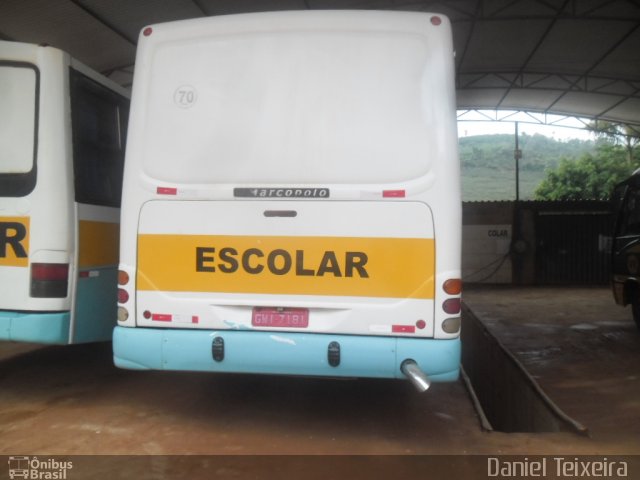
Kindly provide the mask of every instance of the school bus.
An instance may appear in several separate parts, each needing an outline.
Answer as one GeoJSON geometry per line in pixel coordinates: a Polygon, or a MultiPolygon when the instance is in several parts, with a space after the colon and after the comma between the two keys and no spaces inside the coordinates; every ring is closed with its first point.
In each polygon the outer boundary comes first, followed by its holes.
{"type": "Polygon", "coordinates": [[[129,99],[125,90],[56,48],[0,40],[0,109],[3,119],[0,123],[0,339],[51,344],[64,344],[109,340],[115,325],[119,229],[119,211],[129,99]]]}
{"type": "Polygon", "coordinates": [[[614,218],[614,229],[612,243],[612,283],[614,298],[617,304],[622,306],[631,305],[632,316],[636,325],[640,330],[640,171],[636,171],[626,180],[617,185],[612,196],[612,210],[614,218]]]}
{"type": "Polygon", "coordinates": [[[461,209],[455,109],[453,53],[450,22],[446,17],[427,13],[360,11],[303,11],[232,15],[147,26],[141,33],[138,47],[124,180],[117,322],[113,341],[115,365],[125,368],[410,379],[422,391],[433,381],[453,381],[458,377],[460,354],[460,261],[461,209]]]}

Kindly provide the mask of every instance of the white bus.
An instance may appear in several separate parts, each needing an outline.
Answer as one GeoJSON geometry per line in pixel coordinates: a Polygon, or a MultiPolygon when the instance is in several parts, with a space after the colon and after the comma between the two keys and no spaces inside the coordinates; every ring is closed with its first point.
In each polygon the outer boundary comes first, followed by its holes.
{"type": "Polygon", "coordinates": [[[453,53],[450,24],[444,16],[421,13],[361,11],[304,11],[234,15],[153,25],[142,30],[138,47],[124,181],[118,301],[118,325],[114,332],[114,360],[122,368],[360,377],[411,378],[424,390],[431,381],[455,381],[459,369],[461,208],[455,110],[453,53]]]}
{"type": "Polygon", "coordinates": [[[124,145],[129,102],[127,91],[55,48],[3,41],[0,45],[0,253],[0,339],[53,344],[62,344],[109,340],[115,324],[119,230],[119,211],[124,155],[124,145]]]}

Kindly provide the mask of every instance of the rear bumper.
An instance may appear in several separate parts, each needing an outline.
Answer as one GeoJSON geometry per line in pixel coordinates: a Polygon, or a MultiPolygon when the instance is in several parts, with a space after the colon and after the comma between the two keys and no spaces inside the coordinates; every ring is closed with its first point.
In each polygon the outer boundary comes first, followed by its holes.
{"type": "Polygon", "coordinates": [[[460,358],[460,339],[444,340],[343,335],[242,331],[221,331],[115,327],[113,340],[114,362],[119,368],[194,371],[349,377],[405,378],[399,367],[405,359],[414,359],[433,382],[455,381],[458,377],[460,358]],[[328,347],[331,342],[338,342],[340,346],[340,364],[336,367],[329,366],[328,347]],[[224,359],[220,361],[213,360],[212,347],[215,336],[224,339],[224,359]]]}
{"type": "Polygon", "coordinates": [[[28,313],[6,311],[0,311],[0,340],[4,340],[48,344],[69,344],[70,312],[43,313],[32,312],[28,313]]]}

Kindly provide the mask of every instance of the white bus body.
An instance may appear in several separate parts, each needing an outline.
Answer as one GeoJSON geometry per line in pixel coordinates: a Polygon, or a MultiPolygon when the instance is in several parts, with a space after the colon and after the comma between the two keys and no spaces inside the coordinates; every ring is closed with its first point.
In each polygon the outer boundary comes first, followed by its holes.
{"type": "Polygon", "coordinates": [[[125,90],[73,59],[68,54],[51,47],[0,41],[0,253],[0,340],[61,344],[108,340],[115,324],[119,228],[119,209],[128,105],[128,95],[125,90]]]}
{"type": "Polygon", "coordinates": [[[460,356],[460,198],[455,109],[453,54],[450,25],[445,17],[422,13],[358,11],[313,11],[234,15],[153,25],[142,31],[137,54],[123,196],[118,324],[114,333],[114,360],[122,368],[402,378],[401,363],[411,359],[434,381],[456,380],[460,356]]]}

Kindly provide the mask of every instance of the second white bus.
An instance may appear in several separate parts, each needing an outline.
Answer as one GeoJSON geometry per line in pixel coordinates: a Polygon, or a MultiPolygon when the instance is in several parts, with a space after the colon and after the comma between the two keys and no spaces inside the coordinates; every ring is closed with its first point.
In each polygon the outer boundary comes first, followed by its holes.
{"type": "Polygon", "coordinates": [[[128,93],[122,88],[56,48],[0,40],[0,241],[0,340],[61,344],[109,340],[115,325],[119,228],[119,209],[121,195],[125,137],[129,105],[128,93]]]}
{"type": "Polygon", "coordinates": [[[460,197],[455,108],[453,53],[450,24],[444,16],[422,13],[356,11],[313,11],[235,15],[154,25],[143,29],[138,47],[123,194],[118,324],[113,335],[115,365],[125,368],[389,378],[410,378],[423,391],[431,381],[452,381],[458,377],[460,354],[460,197]]]}

